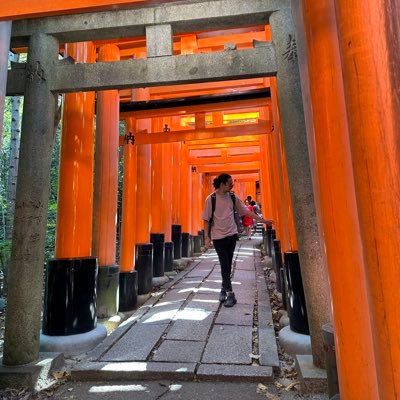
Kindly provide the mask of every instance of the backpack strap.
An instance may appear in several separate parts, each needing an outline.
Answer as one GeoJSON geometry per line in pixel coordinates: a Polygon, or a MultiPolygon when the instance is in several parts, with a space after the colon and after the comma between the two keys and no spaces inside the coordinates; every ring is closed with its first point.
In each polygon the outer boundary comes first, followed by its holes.
{"type": "Polygon", "coordinates": [[[211,217],[209,221],[208,230],[208,236],[211,237],[211,228],[213,224],[214,210],[215,212],[216,202],[216,194],[215,192],[211,194],[211,202],[212,208],[211,213],[211,217]]]}
{"type": "Polygon", "coordinates": [[[234,193],[233,192],[229,192],[231,197],[232,203],[233,201],[233,207],[235,212],[235,205],[236,197],[234,193]]]}

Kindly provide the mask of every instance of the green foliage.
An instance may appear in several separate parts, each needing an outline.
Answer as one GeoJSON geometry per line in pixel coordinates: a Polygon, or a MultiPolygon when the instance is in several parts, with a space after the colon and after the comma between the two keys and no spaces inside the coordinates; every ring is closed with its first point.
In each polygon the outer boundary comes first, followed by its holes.
{"type": "MultiPolygon", "coordinates": [[[[9,263],[11,250],[11,241],[6,238],[6,230],[8,221],[12,221],[14,217],[7,219],[8,207],[7,195],[8,185],[8,175],[10,147],[11,129],[11,98],[6,96],[3,129],[3,139],[0,151],[0,276],[3,275],[3,282],[6,282],[7,268],[9,263]]],[[[51,165],[50,196],[49,200],[47,230],[45,248],[45,262],[54,255],[56,219],[57,211],[58,177],[59,163],[60,141],[61,132],[59,126],[56,132],[51,165]]],[[[0,285],[0,297],[5,295],[6,287],[0,285]]]]}

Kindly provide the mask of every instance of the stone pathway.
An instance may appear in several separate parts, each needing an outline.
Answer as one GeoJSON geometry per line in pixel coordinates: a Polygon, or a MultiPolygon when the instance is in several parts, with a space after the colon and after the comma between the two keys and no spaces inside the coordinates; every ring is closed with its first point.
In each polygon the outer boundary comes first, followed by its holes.
{"type": "Polygon", "coordinates": [[[194,260],[185,271],[178,273],[173,280],[166,284],[83,360],[73,368],[71,375],[73,380],[83,381],[138,380],[159,380],[163,379],[184,381],[201,380],[199,381],[272,382],[274,368],[280,368],[269,300],[260,252],[255,246],[260,244],[260,239],[242,240],[237,243],[234,259],[233,286],[238,302],[233,308],[225,308],[218,300],[221,283],[220,268],[215,250],[210,250],[194,260]]]}

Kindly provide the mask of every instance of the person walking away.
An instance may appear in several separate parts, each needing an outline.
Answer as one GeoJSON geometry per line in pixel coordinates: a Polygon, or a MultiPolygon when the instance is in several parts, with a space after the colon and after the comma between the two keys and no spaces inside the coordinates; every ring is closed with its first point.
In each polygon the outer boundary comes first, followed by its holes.
{"type": "MultiPolygon", "coordinates": [[[[254,213],[255,213],[260,216],[261,215],[261,211],[259,205],[253,200],[249,202],[251,203],[250,204],[253,208],[254,213]]],[[[256,228],[257,226],[257,222],[255,219],[253,222],[253,234],[255,234],[257,230],[256,228]]]]}
{"type": "MultiPolygon", "coordinates": [[[[249,241],[251,238],[253,225],[255,220],[252,218],[244,214],[242,222],[244,227],[247,238],[249,241]]],[[[254,210],[252,206],[250,205],[248,200],[246,199],[244,204],[250,211],[254,213],[254,210]]]]}
{"type": "Polygon", "coordinates": [[[234,216],[235,208],[240,216],[247,215],[266,224],[272,224],[273,222],[269,220],[265,220],[248,209],[238,197],[231,191],[233,187],[233,178],[228,174],[222,173],[213,180],[213,185],[216,190],[206,198],[205,205],[202,216],[204,222],[205,242],[206,248],[210,248],[211,240],[217,253],[221,268],[222,286],[219,298],[220,302],[223,302],[225,307],[231,307],[235,305],[237,301],[233,291],[231,279],[233,255],[238,237],[238,231],[234,216]]]}

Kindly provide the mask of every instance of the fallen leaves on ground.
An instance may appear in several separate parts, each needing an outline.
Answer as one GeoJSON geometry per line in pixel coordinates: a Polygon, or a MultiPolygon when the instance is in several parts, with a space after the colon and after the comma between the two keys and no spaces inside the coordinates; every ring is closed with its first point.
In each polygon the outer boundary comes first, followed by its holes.
{"type": "Polygon", "coordinates": [[[257,393],[261,394],[265,394],[267,400],[279,400],[279,397],[269,392],[267,386],[261,383],[260,382],[257,386],[257,393]]]}

